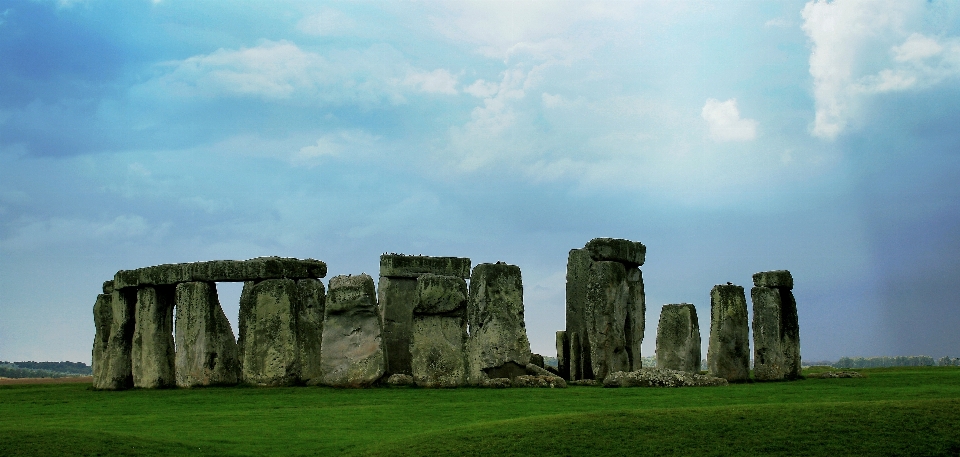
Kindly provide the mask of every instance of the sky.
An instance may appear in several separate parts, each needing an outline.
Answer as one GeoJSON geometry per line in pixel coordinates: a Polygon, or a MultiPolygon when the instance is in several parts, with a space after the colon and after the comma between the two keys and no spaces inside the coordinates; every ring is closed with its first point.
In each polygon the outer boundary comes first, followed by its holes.
{"type": "MultiPolygon", "coordinates": [[[[469,257],[474,264],[503,261],[522,269],[526,327],[534,353],[555,355],[555,331],[564,329],[566,254],[595,237],[627,238],[648,246],[644,274],[647,309],[643,356],[653,356],[661,305],[686,302],[696,304],[706,356],[712,285],[733,282],[750,288],[754,272],[788,268],[794,276],[804,360],[887,355],[960,356],[960,195],[960,3],[952,0],[716,1],[421,1],[401,2],[0,0],[0,360],[90,361],[94,331],[92,307],[103,282],[117,271],[159,264],[273,255],[324,260],[330,276],[365,273],[377,277],[382,252],[469,257]]],[[[221,302],[236,331],[240,285],[219,284],[221,302]]]]}

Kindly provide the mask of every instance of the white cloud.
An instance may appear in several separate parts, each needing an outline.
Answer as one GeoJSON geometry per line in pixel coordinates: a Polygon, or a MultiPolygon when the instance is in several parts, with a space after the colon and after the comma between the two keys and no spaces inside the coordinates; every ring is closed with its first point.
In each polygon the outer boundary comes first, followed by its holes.
{"type": "Polygon", "coordinates": [[[456,95],[458,92],[456,88],[457,84],[457,78],[450,74],[450,72],[444,69],[438,69],[430,72],[422,71],[414,71],[408,74],[403,83],[408,86],[414,86],[422,92],[429,93],[438,93],[456,95]]]}
{"type": "Polygon", "coordinates": [[[464,91],[478,98],[486,98],[496,94],[499,88],[499,84],[492,82],[488,82],[482,79],[478,79],[471,85],[464,89],[464,91]]]}
{"type": "Polygon", "coordinates": [[[716,141],[744,141],[756,139],[757,120],[741,118],[735,98],[721,102],[711,97],[706,102],[701,112],[701,117],[707,121],[711,137],[716,141]]]}
{"type": "Polygon", "coordinates": [[[311,167],[317,165],[322,158],[341,156],[348,153],[353,154],[360,154],[370,151],[380,138],[360,130],[346,130],[324,135],[318,139],[315,144],[303,147],[290,157],[290,161],[296,165],[302,165],[311,167]]]}
{"type": "Polygon", "coordinates": [[[317,14],[305,17],[299,21],[296,26],[297,30],[305,34],[310,35],[328,37],[332,37],[349,35],[357,30],[357,24],[352,18],[341,12],[330,8],[324,8],[317,14]]]}
{"type": "Polygon", "coordinates": [[[920,0],[885,0],[881,1],[841,0],[830,2],[818,0],[807,3],[802,11],[803,27],[812,45],[809,62],[810,72],[814,79],[814,92],[816,112],[812,135],[832,140],[845,129],[851,121],[857,119],[865,96],[887,92],[924,89],[960,75],[960,40],[956,37],[938,37],[920,32],[935,21],[926,20],[937,14],[929,4],[920,0]]]}

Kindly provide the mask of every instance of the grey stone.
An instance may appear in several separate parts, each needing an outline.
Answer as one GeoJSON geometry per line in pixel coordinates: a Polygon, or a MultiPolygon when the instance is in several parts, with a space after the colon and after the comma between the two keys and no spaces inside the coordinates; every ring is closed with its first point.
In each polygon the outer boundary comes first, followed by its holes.
{"type": "Polygon", "coordinates": [[[477,385],[481,387],[492,388],[508,388],[513,386],[511,379],[507,378],[485,378],[477,385]]]}
{"type": "Polygon", "coordinates": [[[413,311],[414,314],[440,314],[454,312],[462,315],[466,307],[468,291],[466,281],[458,276],[443,276],[431,274],[426,274],[417,278],[417,288],[416,293],[417,301],[413,311]]]}
{"type": "Polygon", "coordinates": [[[593,378],[592,370],[589,353],[589,345],[585,335],[586,327],[584,320],[586,305],[587,285],[591,266],[593,262],[588,251],[584,249],[574,249],[569,251],[566,276],[566,336],[570,349],[568,361],[568,367],[564,370],[569,372],[568,379],[572,380],[593,378]]]}
{"type": "Polygon", "coordinates": [[[471,277],[467,315],[470,335],[467,344],[468,376],[470,384],[481,384],[485,378],[512,377],[513,371],[509,369],[509,364],[518,365],[522,369],[530,360],[530,345],[525,328],[521,271],[517,266],[500,263],[494,264],[486,263],[475,266],[471,277]]]}
{"type": "Polygon", "coordinates": [[[666,369],[658,367],[654,368],[645,368],[631,372],[613,372],[603,380],[603,387],[700,387],[723,386],[729,385],[726,379],[705,375],[696,374],[683,371],[666,369]]]}
{"type": "Polygon", "coordinates": [[[697,314],[695,306],[691,304],[669,304],[663,306],[660,316],[657,333],[656,346],[656,368],[661,368],[699,374],[701,357],[701,339],[697,314]]]}
{"type": "Polygon", "coordinates": [[[799,349],[799,330],[795,300],[791,291],[785,287],[753,287],[751,291],[753,306],[754,372],[754,378],[759,381],[774,381],[801,377],[801,365],[799,349]]]}
{"type": "Polygon", "coordinates": [[[628,289],[626,313],[626,323],[624,330],[625,348],[627,352],[629,366],[630,370],[639,370],[642,366],[641,347],[645,330],[645,295],[641,269],[637,268],[626,268],[626,280],[628,289]]]}
{"type": "Polygon", "coordinates": [[[753,277],[754,286],[759,287],[776,287],[780,288],[793,289],[794,282],[791,273],[787,270],[776,270],[772,271],[760,272],[754,274],[753,277]]]}
{"type": "Polygon", "coordinates": [[[389,386],[410,386],[414,385],[414,380],[411,375],[401,374],[395,374],[389,376],[385,382],[389,386]]]}
{"type": "Polygon", "coordinates": [[[566,379],[570,379],[570,343],[566,331],[556,331],[556,347],[558,363],[557,369],[560,376],[566,379]]]}
{"type": "Polygon", "coordinates": [[[172,387],[176,385],[174,360],[173,313],[175,298],[175,289],[169,286],[147,287],[138,288],[134,333],[132,345],[132,370],[134,386],[141,388],[157,388],[172,387]]]}
{"type": "Polygon", "coordinates": [[[715,285],[711,292],[711,326],[707,360],[710,375],[723,378],[731,382],[747,381],[749,377],[749,331],[746,302],[743,286],[729,285],[715,285]]]}
{"type": "Polygon", "coordinates": [[[237,344],[229,322],[220,305],[215,284],[204,282],[187,282],[176,285],[176,302],[175,337],[177,350],[175,355],[176,383],[178,387],[188,387],[218,385],[232,385],[238,383],[239,365],[237,344]]]}
{"type": "Polygon", "coordinates": [[[415,315],[413,325],[413,334],[411,347],[412,365],[412,376],[416,385],[423,387],[456,387],[464,385],[466,380],[466,370],[464,352],[464,345],[467,335],[464,316],[452,317],[437,315],[415,315]]]}
{"type": "Polygon", "coordinates": [[[413,318],[413,310],[417,302],[417,280],[413,278],[396,278],[381,276],[379,280],[378,298],[383,328],[383,343],[386,360],[386,371],[387,375],[398,374],[412,374],[410,346],[412,340],[413,318]]]}
{"type": "Polygon", "coordinates": [[[545,362],[545,360],[543,356],[539,354],[533,353],[532,352],[530,360],[530,364],[532,364],[539,367],[540,368],[544,368],[545,362]]]}
{"type": "Polygon", "coordinates": [[[549,388],[566,388],[567,386],[565,381],[560,377],[548,374],[549,375],[520,375],[511,380],[511,387],[526,387],[549,388]]]}
{"type": "Polygon", "coordinates": [[[596,261],[591,266],[587,286],[587,291],[585,315],[586,333],[589,344],[593,375],[598,379],[602,379],[612,372],[629,370],[630,364],[626,348],[625,331],[629,289],[626,282],[626,272],[623,263],[608,261],[596,261]]]}
{"type": "Polygon", "coordinates": [[[470,258],[417,256],[398,254],[382,254],[380,260],[380,276],[416,278],[424,274],[433,274],[445,276],[455,276],[465,279],[470,278],[470,269],[471,263],[470,258]]]}
{"type": "Polygon", "coordinates": [[[310,385],[318,384],[322,379],[322,369],[321,360],[323,323],[326,298],[326,292],[323,283],[317,279],[307,278],[296,281],[301,295],[301,304],[298,322],[298,338],[301,375],[301,380],[310,385]]]}
{"type": "Polygon", "coordinates": [[[605,238],[594,238],[585,245],[584,249],[588,251],[594,261],[615,261],[623,264],[628,267],[638,267],[644,264],[646,248],[642,243],[623,239],[605,238]]]}
{"type": "MultiPolygon", "coordinates": [[[[110,296],[109,331],[106,346],[101,356],[101,367],[94,367],[94,376],[93,385],[94,389],[111,390],[119,390],[133,387],[132,362],[132,343],[135,324],[134,320],[137,295],[135,288],[127,290],[114,290],[110,296]]],[[[106,316],[108,312],[102,311],[101,318],[106,316]]]]}
{"type": "Polygon", "coordinates": [[[108,280],[103,283],[102,288],[102,293],[106,295],[109,295],[113,293],[114,289],[114,281],[112,280],[108,280]]]}
{"type": "Polygon", "coordinates": [[[98,295],[93,308],[93,312],[95,327],[95,335],[92,352],[92,367],[94,382],[95,386],[104,380],[108,362],[107,358],[109,341],[112,322],[112,294],[103,293],[98,295]]]}
{"type": "Polygon", "coordinates": [[[289,279],[320,278],[325,277],[327,268],[324,262],[312,259],[301,259],[274,257],[262,257],[253,259],[240,261],[230,260],[221,260],[201,262],[157,265],[133,270],[119,270],[114,278],[114,287],[118,289],[132,287],[156,285],[173,285],[183,282],[238,282],[285,278],[289,279]]]}
{"type": "Polygon", "coordinates": [[[301,305],[301,295],[295,281],[291,279],[270,279],[257,282],[249,281],[245,283],[240,300],[239,333],[238,346],[241,369],[241,381],[248,384],[262,386],[282,386],[293,385],[298,382],[301,373],[298,338],[298,321],[301,305]]]}
{"type": "Polygon", "coordinates": [[[382,330],[377,301],[377,295],[373,280],[369,275],[362,274],[357,276],[336,276],[330,280],[325,313],[321,351],[322,383],[329,386],[346,387],[363,387],[372,384],[383,376],[385,369],[385,359],[382,341],[382,330]]]}

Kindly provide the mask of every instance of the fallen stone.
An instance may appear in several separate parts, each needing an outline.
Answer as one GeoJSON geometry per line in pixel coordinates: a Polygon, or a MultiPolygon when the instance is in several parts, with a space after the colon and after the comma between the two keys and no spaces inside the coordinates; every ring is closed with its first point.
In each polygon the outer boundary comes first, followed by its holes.
{"type": "Polygon", "coordinates": [[[728,380],[712,376],[696,374],[682,371],[658,368],[645,368],[631,372],[619,372],[611,373],[603,382],[603,387],[701,387],[724,386],[728,385],[728,380]]]}
{"type": "Polygon", "coordinates": [[[600,383],[594,379],[583,379],[579,380],[567,381],[567,385],[582,386],[586,386],[591,387],[600,385],[600,383]]]}
{"type": "Polygon", "coordinates": [[[394,374],[389,376],[385,382],[387,386],[392,386],[396,387],[403,386],[410,386],[414,385],[414,380],[411,375],[401,374],[394,374]]]}
{"type": "Polygon", "coordinates": [[[479,387],[494,388],[508,388],[513,386],[511,379],[507,378],[486,378],[478,385],[479,387]]]}
{"type": "Polygon", "coordinates": [[[410,346],[412,341],[413,321],[413,310],[417,302],[417,280],[413,278],[395,278],[380,275],[378,297],[383,329],[382,337],[386,360],[386,374],[412,374],[410,346]]]}
{"type": "Polygon", "coordinates": [[[175,371],[173,325],[173,314],[175,299],[175,289],[169,286],[147,287],[137,289],[137,300],[132,348],[132,372],[134,386],[140,388],[160,388],[176,386],[175,371]]]}
{"type": "Polygon", "coordinates": [[[232,260],[222,260],[190,263],[166,264],[131,270],[119,270],[114,278],[114,287],[118,289],[143,286],[172,285],[182,282],[235,282],[256,281],[268,279],[290,279],[321,278],[325,276],[327,268],[324,262],[312,259],[301,259],[274,257],[261,257],[253,259],[240,261],[232,260]]]}
{"type": "Polygon", "coordinates": [[[567,386],[565,381],[561,377],[550,375],[519,375],[511,381],[511,387],[526,387],[549,388],[566,388],[567,386]]]}
{"type": "Polygon", "coordinates": [[[791,273],[787,270],[776,270],[772,271],[760,272],[754,274],[753,277],[754,286],[759,287],[774,287],[792,289],[794,285],[793,279],[791,273]]]}
{"type": "Polygon", "coordinates": [[[605,238],[594,238],[585,245],[584,249],[588,251],[594,261],[613,261],[621,263],[628,267],[638,267],[644,264],[646,248],[642,243],[623,239],[605,238]]]}
{"type": "Polygon", "coordinates": [[[641,347],[645,330],[645,295],[641,269],[637,268],[626,268],[626,282],[628,288],[626,310],[626,324],[624,328],[624,341],[628,359],[628,368],[635,371],[642,367],[641,347]]]}
{"type": "MultiPolygon", "coordinates": [[[[106,346],[101,356],[101,368],[94,367],[94,373],[93,388],[104,390],[120,390],[133,387],[132,362],[132,343],[135,324],[134,320],[137,295],[135,288],[126,290],[115,290],[111,293],[110,310],[109,335],[106,346]]],[[[107,314],[105,310],[100,316],[104,318],[107,314]]]]}
{"type": "Polygon", "coordinates": [[[611,372],[629,370],[630,363],[626,347],[625,331],[629,289],[626,282],[626,272],[622,263],[610,261],[596,261],[591,266],[587,284],[586,308],[584,316],[593,374],[598,379],[603,379],[611,372]]]}
{"type": "Polygon", "coordinates": [[[467,317],[470,334],[467,343],[468,377],[470,384],[478,384],[484,377],[481,373],[491,378],[510,377],[513,372],[508,364],[518,365],[522,369],[530,360],[530,345],[526,332],[524,320],[523,293],[521,273],[519,267],[502,263],[493,264],[485,263],[476,266],[473,271],[470,284],[467,317]]]}
{"type": "Polygon", "coordinates": [[[322,384],[337,387],[362,387],[369,386],[383,376],[385,369],[385,358],[382,341],[382,330],[377,301],[377,296],[373,279],[368,275],[363,274],[356,276],[336,276],[330,280],[326,306],[321,350],[322,384]]]}
{"type": "Polygon", "coordinates": [[[747,381],[749,377],[749,331],[746,302],[743,287],[736,285],[715,285],[711,292],[711,326],[707,360],[710,375],[723,378],[731,382],[747,381]]]}
{"type": "Polygon", "coordinates": [[[175,355],[176,383],[178,387],[187,387],[237,384],[239,377],[239,364],[237,344],[229,322],[220,305],[215,284],[203,282],[189,282],[176,285],[176,306],[175,337],[177,350],[175,355]]]}
{"type": "Polygon", "coordinates": [[[432,274],[444,276],[454,276],[464,279],[470,278],[470,269],[471,263],[470,258],[417,256],[398,254],[382,254],[380,260],[380,276],[416,278],[424,274],[432,274]]]}
{"type": "Polygon", "coordinates": [[[656,344],[656,366],[660,368],[695,373],[700,372],[701,350],[701,340],[697,315],[695,306],[691,304],[669,304],[663,306],[658,326],[656,344]]]}
{"type": "Polygon", "coordinates": [[[323,323],[326,298],[325,288],[322,282],[316,279],[308,278],[296,281],[301,295],[301,304],[298,322],[298,334],[301,380],[308,385],[315,385],[321,382],[322,374],[321,356],[323,323]]]}
{"type": "Polygon", "coordinates": [[[819,374],[811,375],[811,378],[829,379],[844,378],[864,378],[865,376],[858,372],[852,371],[831,371],[829,372],[824,372],[819,374]]]}
{"type": "Polygon", "coordinates": [[[301,306],[301,294],[295,281],[291,279],[269,279],[257,282],[249,281],[245,283],[240,300],[239,333],[238,347],[241,370],[241,381],[248,384],[260,386],[287,386],[297,384],[301,374],[298,337],[298,318],[301,306]]]}

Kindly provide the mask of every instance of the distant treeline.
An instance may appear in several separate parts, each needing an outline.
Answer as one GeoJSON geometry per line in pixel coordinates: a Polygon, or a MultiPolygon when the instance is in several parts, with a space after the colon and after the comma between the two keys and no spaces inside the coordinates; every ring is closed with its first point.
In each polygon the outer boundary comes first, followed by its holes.
{"type": "Polygon", "coordinates": [[[0,377],[11,378],[53,378],[77,376],[86,376],[92,374],[92,367],[80,362],[36,362],[32,361],[20,362],[12,362],[0,361],[0,377]]]}
{"type": "Polygon", "coordinates": [[[836,368],[866,368],[889,367],[920,366],[960,366],[960,358],[943,357],[935,361],[932,357],[920,355],[920,356],[875,357],[843,357],[832,366],[836,368]]]}

